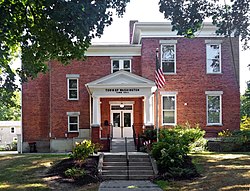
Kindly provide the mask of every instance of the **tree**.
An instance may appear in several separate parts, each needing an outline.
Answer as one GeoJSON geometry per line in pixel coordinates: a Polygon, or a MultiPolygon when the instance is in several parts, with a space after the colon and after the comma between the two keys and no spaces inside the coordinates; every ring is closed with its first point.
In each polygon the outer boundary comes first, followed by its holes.
{"type": "Polygon", "coordinates": [[[193,37],[198,30],[202,28],[202,24],[206,18],[211,18],[214,25],[218,27],[217,33],[222,35],[229,36],[233,35],[237,37],[240,36],[242,42],[245,49],[250,48],[248,42],[250,39],[250,0],[229,0],[231,1],[221,0],[160,0],[159,4],[160,6],[160,11],[164,14],[165,18],[171,20],[172,30],[178,31],[178,35],[183,35],[187,37],[193,37]]]}
{"type": "Polygon", "coordinates": [[[12,101],[14,102],[14,106],[10,107],[10,106],[8,107],[1,102],[0,103],[0,121],[11,121],[9,120],[18,121],[21,119],[21,96],[20,92],[15,92],[14,95],[15,96],[11,98],[11,102],[12,101]]]}
{"type": "MultiPolygon", "coordinates": [[[[66,64],[73,59],[84,59],[85,52],[91,43],[91,39],[102,35],[104,27],[109,26],[112,22],[112,13],[109,9],[115,9],[117,14],[120,16],[124,15],[126,5],[130,0],[62,0],[0,0],[0,81],[0,100],[7,105],[13,104],[10,98],[14,95],[14,91],[19,87],[14,83],[16,73],[10,68],[10,62],[19,50],[21,50],[22,68],[16,71],[20,76],[23,81],[36,77],[39,72],[46,72],[48,68],[46,64],[47,61],[54,59],[66,64]]],[[[178,35],[183,35],[187,37],[193,37],[198,30],[202,28],[202,24],[207,17],[211,17],[214,25],[218,26],[217,33],[227,36],[240,36],[244,44],[244,48],[249,48],[248,41],[250,40],[249,29],[249,18],[250,0],[230,0],[230,3],[220,4],[219,0],[159,0],[160,11],[164,14],[165,18],[171,20],[172,26],[172,30],[178,31],[178,35]]]]}
{"type": "Polygon", "coordinates": [[[243,116],[248,117],[250,117],[250,81],[248,81],[247,84],[247,90],[246,90],[244,95],[241,96],[241,118],[245,117],[243,116]]]}
{"type": "Polygon", "coordinates": [[[125,11],[126,4],[130,0],[102,0],[98,1],[92,0],[0,0],[0,76],[0,99],[3,104],[9,107],[15,103],[10,99],[14,94],[18,87],[15,83],[15,79],[16,73],[20,75],[22,83],[28,79],[36,77],[39,72],[46,72],[48,68],[46,64],[49,60],[57,60],[65,64],[69,63],[71,59],[84,59],[84,55],[91,42],[92,38],[101,36],[105,27],[112,23],[112,13],[110,9],[115,9],[117,15],[122,16],[125,11]],[[18,55],[16,54],[21,51],[22,68],[14,72],[11,68],[11,61],[18,55]]]}

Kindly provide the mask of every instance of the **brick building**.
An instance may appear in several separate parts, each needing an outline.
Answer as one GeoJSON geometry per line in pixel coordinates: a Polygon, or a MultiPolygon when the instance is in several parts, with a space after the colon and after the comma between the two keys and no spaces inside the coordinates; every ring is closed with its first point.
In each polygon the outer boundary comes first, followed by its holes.
{"type": "Polygon", "coordinates": [[[239,38],[230,38],[215,35],[215,27],[210,23],[205,23],[202,30],[198,32],[196,38],[190,39],[178,36],[171,29],[170,23],[143,23],[135,21],[130,21],[130,44],[91,45],[86,54],[88,58],[84,61],[73,61],[70,65],[64,66],[56,61],[49,62],[49,71],[46,75],[41,74],[38,78],[22,85],[22,104],[23,150],[28,152],[28,143],[36,141],[38,152],[47,151],[55,152],[71,150],[74,142],[87,138],[104,143],[108,136],[117,137],[133,137],[132,125],[134,126],[136,134],[142,133],[144,127],[156,125],[156,114],[154,74],[156,61],[156,49],[159,48],[159,61],[165,77],[166,85],[158,91],[159,105],[159,127],[168,127],[188,122],[192,125],[199,124],[202,129],[206,130],[206,137],[215,137],[219,131],[226,129],[238,129],[240,121],[239,60],[239,38]]]}

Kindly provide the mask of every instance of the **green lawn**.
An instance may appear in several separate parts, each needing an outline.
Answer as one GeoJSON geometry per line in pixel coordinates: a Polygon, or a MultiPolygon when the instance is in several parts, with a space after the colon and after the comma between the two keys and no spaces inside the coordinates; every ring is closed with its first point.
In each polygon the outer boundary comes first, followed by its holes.
{"type": "Polygon", "coordinates": [[[0,190],[38,190],[50,190],[45,180],[43,179],[45,170],[49,168],[52,164],[68,156],[67,155],[63,155],[41,154],[24,154],[20,155],[0,155],[0,190]]]}
{"type": "Polygon", "coordinates": [[[166,188],[163,190],[169,190],[202,191],[250,191],[250,153],[205,153],[203,154],[192,154],[193,162],[197,165],[198,170],[201,174],[201,177],[195,178],[194,180],[176,181],[166,183],[160,182],[161,186],[166,188]]]}

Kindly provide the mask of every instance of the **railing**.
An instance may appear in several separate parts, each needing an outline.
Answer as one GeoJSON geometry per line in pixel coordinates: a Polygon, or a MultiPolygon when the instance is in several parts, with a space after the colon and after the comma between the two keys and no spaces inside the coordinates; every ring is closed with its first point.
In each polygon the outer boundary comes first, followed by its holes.
{"type": "Polygon", "coordinates": [[[125,137],[125,149],[126,157],[127,171],[127,180],[129,180],[129,158],[127,144],[127,137],[125,137]]]}

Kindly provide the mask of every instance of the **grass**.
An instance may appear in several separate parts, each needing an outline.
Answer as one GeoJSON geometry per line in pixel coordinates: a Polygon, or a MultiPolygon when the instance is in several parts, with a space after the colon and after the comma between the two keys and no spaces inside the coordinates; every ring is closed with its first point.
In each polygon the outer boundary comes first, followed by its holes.
{"type": "Polygon", "coordinates": [[[162,182],[158,185],[164,190],[176,190],[191,191],[189,190],[196,191],[202,190],[211,191],[250,191],[250,153],[203,153],[201,154],[191,154],[192,158],[198,170],[201,175],[201,177],[192,180],[178,181],[166,182],[168,183],[164,185],[162,182]]]}
{"type": "Polygon", "coordinates": [[[0,155],[0,190],[4,190],[8,191],[9,190],[13,191],[18,190],[24,191],[29,190],[29,191],[34,190],[50,190],[47,184],[43,179],[44,171],[50,167],[54,163],[68,156],[64,155],[40,154],[25,154],[21,155],[0,155]]]}

